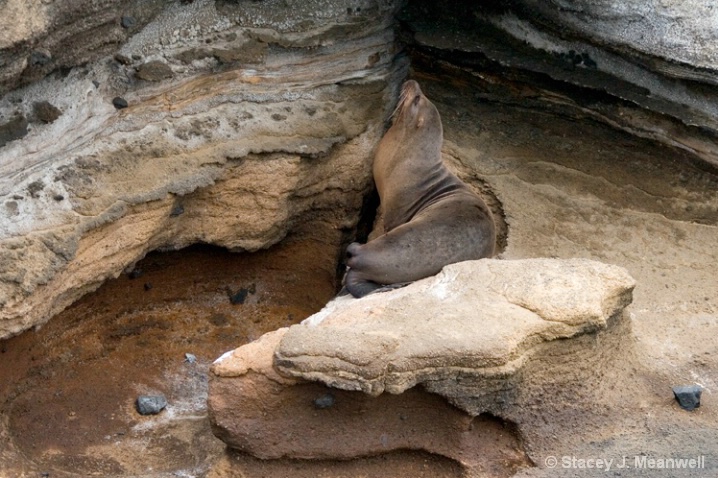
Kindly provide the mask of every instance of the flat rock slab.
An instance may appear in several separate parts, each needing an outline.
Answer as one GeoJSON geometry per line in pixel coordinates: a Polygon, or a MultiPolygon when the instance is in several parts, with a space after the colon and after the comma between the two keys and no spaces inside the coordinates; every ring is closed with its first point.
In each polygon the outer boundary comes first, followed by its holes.
{"type": "Polygon", "coordinates": [[[340,296],[321,311],[285,332],[276,350],[274,364],[280,374],[320,382],[338,389],[362,391],[374,397],[386,391],[397,395],[418,384],[462,377],[507,377],[515,374],[542,343],[568,338],[605,328],[609,319],[631,303],[634,281],[624,269],[585,259],[559,260],[546,259],[506,260],[485,259],[449,265],[438,275],[391,292],[374,294],[359,300],[340,296]]]}
{"type": "Polygon", "coordinates": [[[627,337],[622,311],[630,302],[634,281],[623,268],[586,260],[499,260],[485,259],[446,266],[440,274],[391,292],[373,294],[360,299],[340,296],[301,324],[272,331],[255,341],[223,355],[212,365],[209,382],[208,409],[213,432],[231,447],[260,458],[343,459],[409,449],[426,451],[448,457],[487,478],[509,476],[531,463],[521,446],[521,427],[528,413],[552,414],[542,397],[560,394],[573,401],[582,394],[596,392],[590,383],[600,384],[605,358],[618,354],[616,344],[627,337]],[[492,456],[490,443],[500,442],[503,456],[492,456]]]}

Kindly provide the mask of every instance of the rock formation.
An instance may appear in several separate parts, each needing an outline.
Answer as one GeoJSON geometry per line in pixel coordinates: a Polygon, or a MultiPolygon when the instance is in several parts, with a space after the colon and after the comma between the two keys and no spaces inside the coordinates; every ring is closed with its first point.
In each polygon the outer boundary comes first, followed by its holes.
{"type": "MultiPolygon", "coordinates": [[[[709,2],[654,0],[638,3],[579,0],[489,2],[409,0],[178,0],[32,1],[6,0],[0,10],[0,339],[40,325],[76,299],[129,268],[149,251],[205,242],[247,252],[269,247],[291,234],[321,238],[333,251],[323,270],[334,271],[344,243],[353,238],[364,199],[371,187],[370,160],[409,64],[444,118],[446,161],[461,178],[484,193],[499,221],[504,259],[585,257],[625,267],[637,281],[630,322],[618,312],[628,299],[629,280],[610,267],[548,261],[581,282],[581,296],[546,295],[538,302],[497,287],[485,292],[509,309],[520,328],[502,331],[503,322],[494,317],[485,329],[498,334],[497,347],[453,361],[437,351],[458,347],[465,334],[432,322],[410,361],[402,354],[400,321],[386,321],[383,336],[360,320],[349,328],[327,319],[319,325],[281,329],[216,364],[211,403],[219,435],[236,447],[263,457],[348,457],[400,448],[423,449],[452,458],[489,476],[509,476],[529,462],[539,466],[518,476],[574,476],[575,470],[542,470],[545,457],[577,450],[587,456],[703,452],[715,459],[718,423],[710,392],[717,367],[714,343],[701,339],[718,333],[715,268],[718,233],[718,126],[716,10],[709,2]],[[687,417],[670,396],[672,384],[706,384],[701,407],[687,417]],[[316,346],[333,347],[338,333],[360,340],[348,349],[357,362],[346,361],[345,349],[318,356],[316,346]],[[278,437],[290,419],[297,419],[291,439],[257,444],[256,437],[278,437]],[[555,316],[578,297],[585,308],[574,316],[555,316]],[[365,422],[376,429],[357,436],[365,422]],[[618,292],[594,295],[613,284],[618,292]]],[[[426,309],[434,291],[460,296],[441,309],[470,322],[483,297],[470,297],[458,266],[456,280],[444,275],[368,301],[333,301],[334,314],[377,301],[413,302],[426,309]],[[410,299],[410,292],[434,284],[410,299]]],[[[491,260],[481,274],[493,285],[500,275],[491,260]]],[[[372,321],[401,309],[375,307],[372,321]]],[[[529,276],[513,272],[509,282],[529,276]]]]}
{"type": "MultiPolygon", "coordinates": [[[[601,395],[601,369],[628,337],[622,335],[622,311],[631,301],[634,280],[621,268],[586,260],[532,260],[506,261],[488,259],[448,265],[440,274],[392,292],[374,294],[359,300],[341,296],[301,324],[278,330],[219,358],[212,369],[208,402],[215,433],[232,446],[262,458],[346,458],[406,448],[419,449],[448,456],[471,468],[487,466],[484,459],[479,459],[482,439],[470,430],[484,427],[473,418],[488,413],[517,423],[521,430],[525,406],[546,395],[601,395]],[[463,413],[422,392],[420,388],[443,397],[463,413]],[[430,415],[420,416],[422,408],[433,409],[430,415]],[[323,396],[333,397],[322,406],[323,396]]],[[[518,452],[512,458],[514,464],[523,462],[518,452]]]]}
{"type": "Polygon", "coordinates": [[[460,2],[418,0],[405,10],[402,18],[420,50],[474,71],[490,85],[511,79],[514,96],[567,111],[574,116],[588,116],[639,136],[649,138],[689,152],[714,167],[718,166],[718,150],[716,146],[718,102],[714,88],[718,81],[718,71],[715,24],[718,20],[718,12],[713,6],[700,1],[670,2],[654,0],[631,5],[610,1],[564,0],[553,2],[520,0],[508,6],[493,4],[489,5],[460,2]]]}
{"type": "MultiPolygon", "coordinates": [[[[155,248],[175,248],[199,241],[252,251],[279,241],[305,213],[336,207],[336,216],[353,217],[370,183],[368,163],[406,65],[394,36],[397,12],[415,52],[446,58],[486,79],[500,75],[527,100],[567,109],[685,150],[709,164],[718,164],[715,145],[717,101],[710,86],[716,83],[715,56],[712,25],[716,12],[695,2],[684,4],[657,2],[621,9],[613,2],[564,1],[559,5],[526,0],[512,3],[511,9],[463,2],[309,2],[205,0],[170,2],[6,2],[0,49],[3,67],[0,85],[0,159],[0,336],[12,335],[47,320],[50,316],[155,248]],[[274,190],[265,193],[243,167],[260,176],[270,174],[274,190]],[[190,207],[195,195],[205,194],[225,199],[190,207]],[[88,248],[105,234],[116,245],[88,248]]],[[[352,228],[354,218],[340,224],[352,228]]]]}
{"type": "MultiPolygon", "coordinates": [[[[333,228],[351,230],[357,221],[363,195],[369,187],[371,157],[407,62],[394,59],[393,4],[378,6],[371,2],[336,3],[323,10],[322,19],[315,18],[315,5],[282,8],[262,2],[200,1],[168,5],[150,22],[150,13],[133,15],[136,21],[122,31],[119,4],[104,13],[112,32],[134,31],[112,59],[106,57],[6,94],[0,102],[5,117],[22,118],[14,128],[28,133],[21,140],[9,141],[0,151],[0,337],[6,337],[38,324],[156,248],[179,248],[199,241],[251,252],[278,242],[296,225],[311,217],[333,228]],[[51,101],[57,118],[50,122],[31,105],[51,101]]],[[[53,32],[46,32],[41,41],[54,59],[53,32]]],[[[73,59],[86,59],[85,43],[78,41],[73,59]]],[[[16,41],[13,59],[23,51],[24,39],[16,41]]],[[[83,13],[77,10],[77,28],[92,26],[81,22],[83,13]]],[[[124,9],[153,10],[139,4],[124,9]]],[[[7,86],[21,80],[7,76],[7,86]]],[[[91,10],[83,12],[99,22],[91,10]]],[[[76,34],[92,35],[92,30],[76,34]]]]}

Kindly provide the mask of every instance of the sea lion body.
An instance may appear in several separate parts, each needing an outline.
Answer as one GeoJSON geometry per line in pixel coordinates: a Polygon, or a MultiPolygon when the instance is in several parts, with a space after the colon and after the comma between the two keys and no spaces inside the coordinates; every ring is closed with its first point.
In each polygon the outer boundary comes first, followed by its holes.
{"type": "Polygon", "coordinates": [[[490,211],[482,199],[445,167],[441,158],[443,131],[439,114],[435,107],[423,94],[415,81],[409,80],[404,84],[392,127],[385,134],[378,147],[373,166],[373,174],[380,199],[384,223],[384,234],[365,244],[351,243],[347,250],[347,272],[344,285],[354,297],[361,297],[383,286],[410,282],[436,274],[447,264],[490,256],[494,254],[495,226],[490,211]]]}

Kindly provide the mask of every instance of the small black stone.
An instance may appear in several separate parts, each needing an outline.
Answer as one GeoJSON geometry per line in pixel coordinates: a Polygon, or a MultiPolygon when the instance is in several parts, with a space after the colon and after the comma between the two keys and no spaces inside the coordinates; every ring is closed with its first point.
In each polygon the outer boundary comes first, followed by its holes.
{"type": "Polygon", "coordinates": [[[160,413],[167,405],[166,399],[163,395],[149,396],[145,395],[143,396],[139,396],[136,401],[136,407],[138,412],[142,415],[152,415],[160,413]]]}
{"type": "Polygon", "coordinates": [[[36,51],[31,52],[30,60],[30,64],[34,66],[44,66],[50,62],[51,58],[47,53],[40,51],[36,51]]]}
{"type": "Polygon", "coordinates": [[[170,213],[170,217],[176,217],[184,213],[185,211],[183,206],[181,205],[177,205],[179,206],[175,206],[170,213]]]}
{"type": "Polygon", "coordinates": [[[249,289],[245,288],[241,288],[238,292],[230,295],[230,303],[234,305],[240,304],[244,303],[249,293],[249,289]]]}
{"type": "Polygon", "coordinates": [[[142,276],[144,272],[143,271],[142,269],[136,268],[129,272],[128,275],[129,279],[131,279],[133,280],[138,278],[142,276]]]}
{"type": "Polygon", "coordinates": [[[114,98],[113,98],[112,102],[116,109],[123,109],[128,107],[128,103],[124,98],[120,97],[116,97],[114,98]]]}
{"type": "Polygon", "coordinates": [[[335,403],[335,397],[330,393],[329,393],[317,398],[313,402],[315,409],[327,409],[333,407],[335,403]]]}
{"type": "Polygon", "coordinates": [[[53,199],[58,202],[64,200],[64,196],[59,194],[57,194],[53,196],[53,199]]]}
{"type": "Polygon", "coordinates": [[[686,385],[684,386],[677,386],[673,387],[673,393],[680,406],[687,411],[691,411],[700,406],[700,401],[702,389],[699,385],[686,385]]]}
{"type": "Polygon", "coordinates": [[[131,16],[122,16],[121,19],[121,26],[126,29],[128,29],[134,27],[136,23],[136,20],[131,16]]]}
{"type": "Polygon", "coordinates": [[[144,284],[144,290],[147,291],[151,290],[153,287],[152,283],[148,282],[144,284]]]}

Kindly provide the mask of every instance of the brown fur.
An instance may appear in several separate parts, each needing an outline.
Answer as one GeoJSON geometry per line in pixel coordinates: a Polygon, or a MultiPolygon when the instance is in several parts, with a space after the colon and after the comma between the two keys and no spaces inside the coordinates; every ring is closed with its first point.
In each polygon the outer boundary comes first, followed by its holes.
{"type": "Polygon", "coordinates": [[[418,83],[410,79],[403,86],[400,100],[395,111],[393,124],[381,140],[373,163],[373,174],[380,198],[384,221],[384,234],[364,245],[353,243],[347,249],[347,272],[344,285],[353,296],[360,297],[387,285],[407,283],[438,273],[445,265],[461,261],[493,256],[496,232],[493,219],[488,208],[481,198],[444,166],[441,157],[443,131],[440,116],[435,107],[422,93],[418,83]]]}

